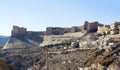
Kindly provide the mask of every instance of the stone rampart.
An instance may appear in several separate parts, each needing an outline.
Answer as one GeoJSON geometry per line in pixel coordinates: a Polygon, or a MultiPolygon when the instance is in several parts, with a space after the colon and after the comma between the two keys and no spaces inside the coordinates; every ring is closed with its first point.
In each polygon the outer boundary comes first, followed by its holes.
{"type": "Polygon", "coordinates": [[[14,26],[13,25],[12,36],[16,35],[20,35],[27,34],[27,29],[22,27],[14,26]]]}
{"type": "Polygon", "coordinates": [[[84,31],[85,29],[88,33],[97,32],[98,28],[98,26],[103,26],[103,25],[96,21],[97,22],[93,22],[89,23],[88,21],[85,21],[84,26],[84,31]]]}

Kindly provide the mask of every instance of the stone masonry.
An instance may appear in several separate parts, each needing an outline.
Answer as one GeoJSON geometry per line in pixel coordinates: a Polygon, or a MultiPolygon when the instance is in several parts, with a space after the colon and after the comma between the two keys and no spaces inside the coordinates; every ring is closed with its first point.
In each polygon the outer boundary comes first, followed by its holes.
{"type": "Polygon", "coordinates": [[[21,28],[17,26],[13,26],[12,35],[12,36],[16,35],[20,35],[27,34],[27,29],[22,27],[21,28]]]}
{"type": "Polygon", "coordinates": [[[84,26],[84,30],[85,30],[89,33],[93,32],[97,32],[98,28],[98,26],[103,26],[103,25],[97,22],[93,22],[89,23],[88,21],[85,21],[84,26]]]}
{"type": "Polygon", "coordinates": [[[81,32],[86,32],[90,33],[93,32],[97,32],[98,28],[98,26],[102,26],[103,25],[97,22],[92,22],[90,23],[87,21],[86,20],[83,26],[74,26],[69,28],[55,27],[48,27],[47,26],[46,31],[36,31],[38,32],[32,31],[27,31],[27,29],[22,27],[14,26],[13,25],[12,36],[17,35],[27,35],[25,34],[31,35],[35,35],[33,34],[38,35],[61,35],[67,33],[81,32]]]}

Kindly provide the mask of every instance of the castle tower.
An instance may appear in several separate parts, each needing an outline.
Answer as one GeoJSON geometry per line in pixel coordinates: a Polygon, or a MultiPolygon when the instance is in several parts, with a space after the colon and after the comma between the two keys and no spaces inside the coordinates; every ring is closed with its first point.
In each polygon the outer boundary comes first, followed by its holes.
{"type": "Polygon", "coordinates": [[[12,36],[19,35],[27,34],[27,29],[22,27],[21,28],[17,26],[13,26],[12,35],[12,36]]]}

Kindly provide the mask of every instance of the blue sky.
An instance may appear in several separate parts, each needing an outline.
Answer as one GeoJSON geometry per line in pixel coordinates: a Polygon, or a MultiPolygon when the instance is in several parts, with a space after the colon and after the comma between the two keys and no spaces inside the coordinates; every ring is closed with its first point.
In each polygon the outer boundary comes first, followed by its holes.
{"type": "Polygon", "coordinates": [[[106,24],[110,24],[114,21],[120,21],[120,0],[0,0],[0,35],[7,35],[7,36],[11,34],[12,26],[15,25],[22,27],[25,27],[29,29],[27,30],[38,31],[44,31],[46,27],[68,27],[80,25],[83,25],[84,21],[86,21],[86,20],[90,22],[98,21],[101,23],[106,24]]]}

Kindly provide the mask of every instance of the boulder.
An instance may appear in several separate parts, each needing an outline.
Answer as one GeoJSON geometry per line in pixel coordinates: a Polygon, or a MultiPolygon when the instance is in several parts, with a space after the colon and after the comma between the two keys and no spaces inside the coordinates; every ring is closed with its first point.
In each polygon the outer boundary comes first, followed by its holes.
{"type": "Polygon", "coordinates": [[[92,70],[106,70],[106,68],[102,65],[98,63],[95,63],[91,65],[92,70]]]}
{"type": "Polygon", "coordinates": [[[118,65],[112,64],[106,69],[109,70],[120,70],[120,67],[118,65]]]}
{"type": "Polygon", "coordinates": [[[72,42],[71,45],[71,47],[75,48],[79,48],[79,42],[72,42]]]}

